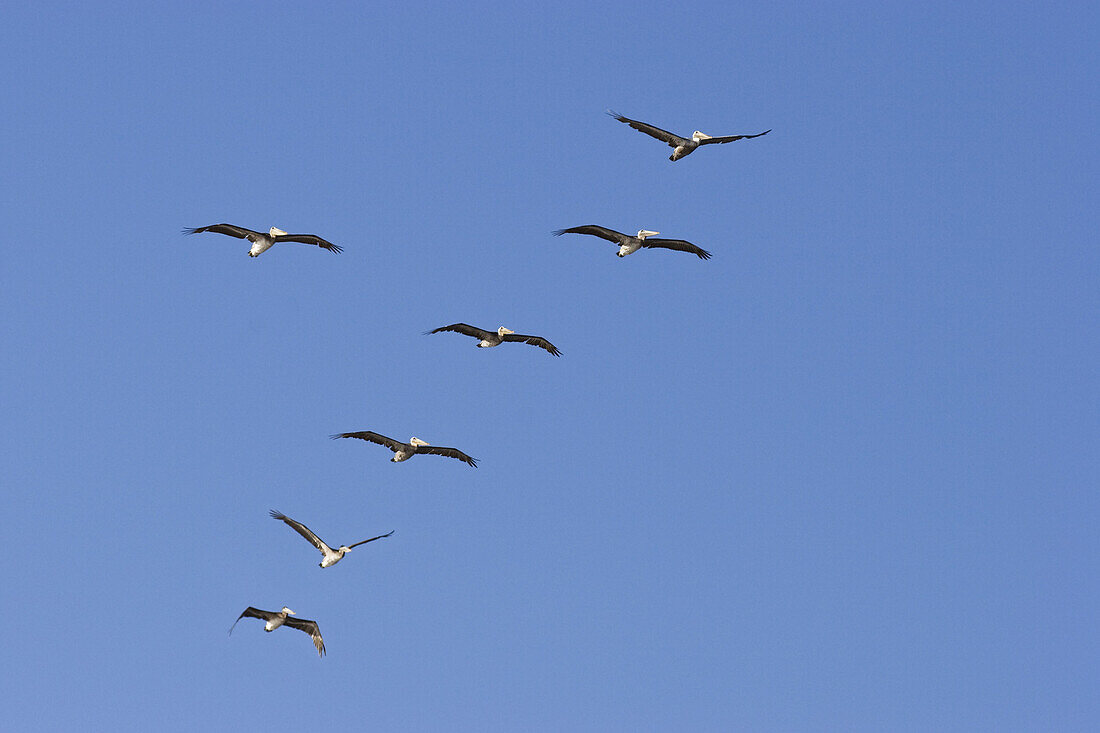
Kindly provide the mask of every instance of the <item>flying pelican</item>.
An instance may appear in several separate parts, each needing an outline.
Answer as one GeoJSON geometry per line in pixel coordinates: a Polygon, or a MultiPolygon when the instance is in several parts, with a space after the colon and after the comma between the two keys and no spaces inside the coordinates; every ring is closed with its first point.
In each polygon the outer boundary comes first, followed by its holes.
{"type": "Polygon", "coordinates": [[[326,652],[323,640],[316,622],[311,620],[294,618],[289,618],[296,613],[285,606],[278,612],[260,610],[250,606],[243,612],[234,623],[229,632],[231,634],[236,624],[241,618],[248,617],[261,619],[265,621],[264,632],[270,632],[284,625],[300,630],[309,634],[320,656],[323,656],[326,652]]]}
{"type": "Polygon", "coordinates": [[[402,462],[417,454],[427,454],[440,455],[458,459],[463,461],[472,467],[477,467],[477,460],[471,457],[455,448],[445,447],[435,447],[416,437],[411,437],[409,443],[403,443],[371,431],[354,432],[332,435],[331,439],[346,438],[356,438],[385,446],[395,453],[390,462],[402,462]]]}
{"type": "Polygon", "coordinates": [[[272,226],[267,234],[229,224],[223,223],[204,227],[183,229],[185,234],[195,234],[205,232],[212,232],[249,240],[253,244],[248,254],[252,257],[257,257],[277,243],[291,242],[316,245],[335,253],[340,253],[343,248],[312,234],[291,234],[272,226]]]}
{"type": "Polygon", "coordinates": [[[282,521],[301,535],[322,553],[324,557],[320,564],[320,568],[327,568],[339,562],[352,548],[379,539],[391,536],[394,531],[349,545],[342,545],[335,550],[322,541],[317,535],[304,525],[275,510],[271,510],[270,514],[274,519],[282,521]]]}
{"type": "Polygon", "coordinates": [[[617,255],[622,258],[642,248],[662,248],[691,253],[702,259],[708,259],[713,255],[691,243],[684,240],[660,239],[649,239],[661,232],[645,230],[639,230],[637,236],[628,235],[597,225],[586,225],[567,229],[557,230],[552,233],[556,236],[571,233],[593,235],[620,245],[617,255]]]}
{"type": "Polygon", "coordinates": [[[521,342],[542,348],[555,356],[560,356],[560,352],[556,347],[543,337],[518,334],[511,330],[501,326],[494,332],[488,331],[462,323],[457,323],[427,331],[424,335],[451,331],[456,332],[479,339],[478,348],[488,348],[498,346],[504,342],[521,342]]]}
{"type": "Polygon", "coordinates": [[[770,129],[758,134],[737,135],[720,137],[713,137],[696,130],[690,139],[686,139],[669,132],[646,123],[627,118],[608,109],[607,113],[615,119],[668,144],[674,151],[668,160],[675,161],[690,154],[701,145],[716,144],[723,144],[742,139],[749,139],[765,135],[771,131],[770,129]]]}

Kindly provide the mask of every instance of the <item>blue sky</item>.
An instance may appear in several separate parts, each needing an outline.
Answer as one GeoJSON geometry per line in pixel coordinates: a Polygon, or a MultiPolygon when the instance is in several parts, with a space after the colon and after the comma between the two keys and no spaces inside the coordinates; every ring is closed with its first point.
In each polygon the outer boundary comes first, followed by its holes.
{"type": "Polygon", "coordinates": [[[0,193],[7,213],[0,280],[4,537],[5,719],[13,730],[239,730],[308,727],[422,730],[1094,730],[1100,723],[1098,645],[1098,281],[1097,12],[1090,4],[699,4],[406,5],[45,3],[7,9],[0,47],[5,102],[0,112],[0,193]],[[620,260],[607,242],[549,232],[587,223],[687,239],[715,253],[711,261],[649,249],[620,260]],[[221,222],[318,234],[346,248],[342,255],[286,244],[252,260],[243,241],[179,230],[221,222]],[[699,151],[673,165],[667,147],[604,116],[606,108],[679,132],[772,134],[699,151]],[[482,461],[479,469],[428,456],[393,465],[385,448],[327,436],[362,429],[459,447],[482,461]],[[421,332],[456,321],[546,335],[564,352],[559,360],[529,346],[476,350],[470,338],[421,332]],[[330,654],[320,661],[305,635],[232,621],[247,606],[286,606],[319,622],[330,654]],[[304,540],[266,515],[275,507],[337,543],[397,530],[327,570],[304,540]]]}

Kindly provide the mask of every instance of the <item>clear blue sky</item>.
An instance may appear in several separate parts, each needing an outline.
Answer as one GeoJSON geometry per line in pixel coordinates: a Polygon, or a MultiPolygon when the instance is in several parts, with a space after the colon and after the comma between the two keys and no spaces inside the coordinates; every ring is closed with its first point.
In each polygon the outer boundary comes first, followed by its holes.
{"type": "Polygon", "coordinates": [[[0,289],[4,661],[3,721],[12,730],[869,730],[1096,730],[1099,726],[1100,390],[1098,14],[1093,4],[558,3],[365,6],[360,3],[110,3],[10,5],[0,32],[0,196],[5,214],[0,289]],[[659,250],[617,259],[610,243],[550,231],[590,223],[687,239],[715,253],[711,261],[659,250]],[[221,222],[317,233],[346,248],[342,256],[288,244],[251,260],[243,241],[179,230],[221,222]],[[773,133],[668,162],[669,148],[604,116],[606,107],[680,133],[773,133]],[[364,428],[466,449],[482,467],[423,457],[395,466],[384,448],[327,436],[364,428]],[[478,350],[469,338],[421,332],[456,321],[546,335],[564,352],[559,360],[529,346],[478,350]],[[305,635],[232,620],[247,606],[286,606],[319,622],[330,654],[320,661],[305,635]],[[339,543],[397,530],[327,570],[303,539],[266,515],[275,507],[339,543]]]}

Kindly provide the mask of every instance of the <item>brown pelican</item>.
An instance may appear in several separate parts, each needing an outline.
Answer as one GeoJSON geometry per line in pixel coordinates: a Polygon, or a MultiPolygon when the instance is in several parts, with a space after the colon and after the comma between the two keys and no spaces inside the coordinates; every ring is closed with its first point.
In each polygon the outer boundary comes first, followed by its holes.
{"type": "Polygon", "coordinates": [[[290,234],[272,226],[267,234],[228,224],[223,223],[204,227],[183,229],[185,234],[195,234],[205,232],[212,232],[249,240],[253,244],[248,254],[252,257],[257,257],[277,243],[291,242],[316,245],[335,253],[340,253],[342,248],[323,239],[313,234],[290,234]]]}
{"type": "Polygon", "coordinates": [[[424,335],[451,331],[456,332],[479,339],[478,348],[488,348],[498,346],[504,342],[521,342],[542,348],[555,356],[560,356],[560,352],[556,347],[543,337],[518,334],[511,330],[501,326],[494,332],[488,331],[462,323],[457,323],[427,331],[424,335]]]}
{"type": "Polygon", "coordinates": [[[390,462],[402,462],[417,454],[429,454],[445,456],[458,459],[463,461],[472,467],[477,467],[477,460],[469,456],[456,448],[432,446],[419,438],[412,437],[408,443],[403,443],[371,431],[362,431],[332,435],[332,439],[345,438],[356,438],[385,446],[395,453],[390,462]]]}
{"type": "Polygon", "coordinates": [[[323,656],[326,652],[322,637],[319,631],[319,627],[315,621],[305,619],[291,618],[296,613],[285,606],[278,612],[260,610],[250,606],[243,612],[234,623],[229,632],[231,634],[236,624],[241,618],[248,617],[261,619],[265,621],[264,632],[270,632],[284,625],[300,630],[309,634],[320,656],[323,656]]]}
{"type": "Polygon", "coordinates": [[[325,568],[332,566],[338,562],[353,548],[366,543],[391,536],[394,531],[349,545],[342,545],[335,550],[330,547],[306,526],[274,510],[270,510],[270,516],[285,523],[301,535],[322,553],[324,557],[319,566],[325,568]]]}
{"type": "Polygon", "coordinates": [[[718,137],[713,137],[696,130],[690,139],[686,139],[669,132],[646,123],[627,118],[608,109],[607,113],[615,119],[668,144],[674,151],[668,160],[675,161],[690,154],[701,145],[716,144],[723,144],[742,139],[749,139],[765,135],[771,131],[770,129],[761,133],[718,137]]]}
{"type": "Polygon", "coordinates": [[[708,259],[713,255],[691,243],[684,240],[660,239],[650,239],[660,232],[645,230],[639,230],[637,236],[632,236],[597,225],[586,225],[567,229],[557,230],[552,233],[556,236],[569,233],[594,235],[619,245],[618,257],[624,257],[635,252],[641,248],[662,248],[691,253],[702,259],[708,259]]]}

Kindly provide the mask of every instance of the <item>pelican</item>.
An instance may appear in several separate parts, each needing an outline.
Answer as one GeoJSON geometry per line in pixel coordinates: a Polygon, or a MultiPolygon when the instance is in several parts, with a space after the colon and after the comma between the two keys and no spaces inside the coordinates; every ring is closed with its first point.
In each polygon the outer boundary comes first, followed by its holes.
{"type": "Polygon", "coordinates": [[[234,623],[229,632],[231,634],[236,624],[241,618],[248,617],[261,619],[265,621],[264,632],[270,632],[284,625],[300,630],[309,634],[320,656],[323,656],[326,652],[322,637],[319,631],[319,627],[315,621],[305,619],[291,618],[296,613],[285,606],[278,612],[260,610],[250,606],[243,612],[234,623]]]}
{"type": "Polygon", "coordinates": [[[621,258],[633,253],[642,248],[661,248],[692,253],[702,259],[708,259],[713,255],[691,243],[684,240],[660,239],[649,239],[661,232],[646,230],[639,230],[636,237],[629,235],[597,225],[586,225],[567,229],[557,230],[552,233],[557,237],[569,233],[593,235],[620,245],[617,255],[621,258]]]}
{"type": "Polygon", "coordinates": [[[502,325],[495,332],[488,331],[463,323],[456,323],[425,332],[425,335],[443,332],[456,332],[479,339],[478,348],[489,348],[497,346],[504,342],[521,342],[542,348],[555,356],[560,356],[560,352],[556,347],[543,337],[518,334],[502,325]]]}
{"type": "Polygon", "coordinates": [[[204,227],[183,229],[185,234],[195,234],[205,232],[212,232],[249,240],[253,244],[248,254],[252,257],[256,257],[272,247],[275,243],[291,242],[316,245],[335,253],[340,253],[342,248],[323,239],[313,234],[291,234],[272,226],[266,234],[229,224],[223,223],[204,227]]]}
{"type": "Polygon", "coordinates": [[[607,113],[615,119],[631,127],[666,143],[675,150],[669,158],[670,161],[675,161],[690,154],[701,145],[716,144],[723,144],[742,139],[750,139],[768,134],[771,130],[767,130],[761,133],[718,137],[709,136],[697,130],[693,132],[691,139],[686,139],[669,132],[646,123],[627,118],[608,109],[607,113]]]}
{"type": "Polygon", "coordinates": [[[477,467],[477,460],[471,457],[455,448],[445,447],[435,447],[416,437],[411,437],[409,443],[402,443],[398,441],[371,431],[354,432],[332,435],[331,439],[348,438],[356,438],[385,446],[395,453],[390,462],[402,462],[417,454],[429,454],[445,456],[458,459],[463,461],[472,467],[477,467]]]}
{"type": "Polygon", "coordinates": [[[285,523],[301,535],[323,554],[323,559],[319,565],[322,569],[329,567],[340,561],[346,553],[351,551],[354,547],[383,538],[391,536],[394,531],[349,545],[342,545],[335,550],[330,547],[306,526],[274,510],[270,510],[270,516],[285,523]]]}

